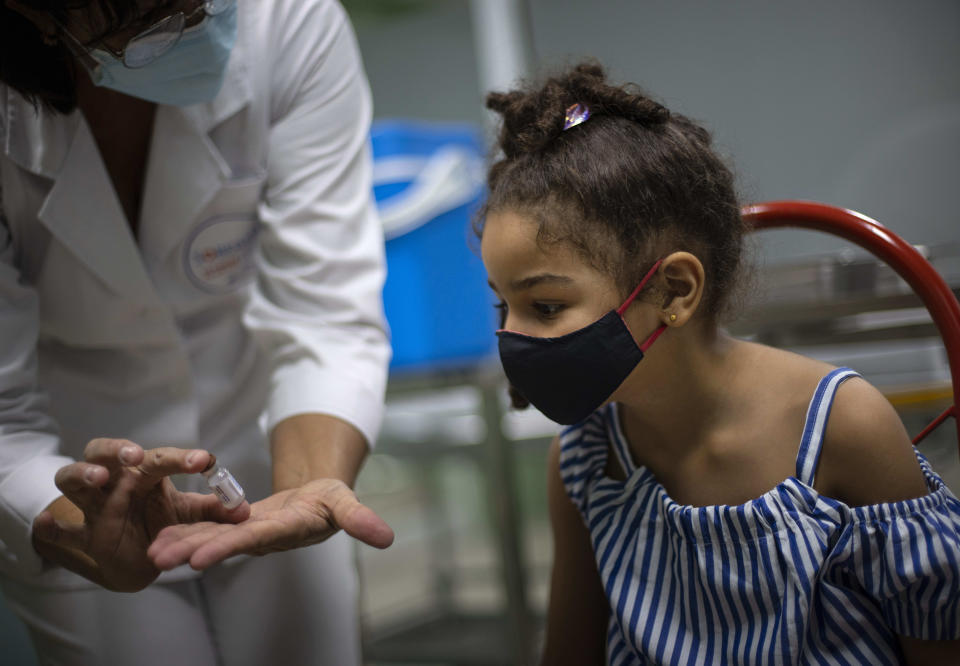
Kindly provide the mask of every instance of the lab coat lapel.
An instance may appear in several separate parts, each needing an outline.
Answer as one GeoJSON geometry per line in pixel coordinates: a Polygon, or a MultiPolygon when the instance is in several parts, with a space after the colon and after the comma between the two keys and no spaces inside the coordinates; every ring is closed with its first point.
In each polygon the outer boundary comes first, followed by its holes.
{"type": "Polygon", "coordinates": [[[232,174],[232,169],[210,137],[209,132],[219,124],[244,108],[250,102],[251,94],[242,51],[237,48],[232,56],[221,92],[212,103],[181,107],[160,106],[156,116],[141,212],[140,238],[143,251],[150,259],[161,259],[186,236],[197,221],[198,216],[232,174]]]}
{"type": "Polygon", "coordinates": [[[78,124],[68,151],[60,166],[53,185],[38,214],[39,219],[61,243],[116,293],[130,296],[142,302],[155,301],[156,294],[139,255],[137,247],[98,151],[93,137],[85,121],[78,124]]]}
{"type": "Polygon", "coordinates": [[[173,107],[160,107],[156,117],[141,210],[140,241],[145,255],[149,258],[160,259],[183,238],[209,200],[214,196],[229,173],[229,169],[205,132],[201,131],[183,110],[173,107]]]}

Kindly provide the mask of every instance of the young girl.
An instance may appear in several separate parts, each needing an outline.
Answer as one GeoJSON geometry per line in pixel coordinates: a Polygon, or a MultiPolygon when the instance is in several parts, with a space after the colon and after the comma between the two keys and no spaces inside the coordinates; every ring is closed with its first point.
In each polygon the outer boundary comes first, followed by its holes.
{"type": "Polygon", "coordinates": [[[503,156],[489,171],[490,194],[482,227],[482,256],[504,315],[499,338],[501,358],[517,402],[529,402],[566,427],[550,449],[549,482],[555,553],[544,664],[960,664],[960,504],[914,448],[890,404],[855,372],[727,336],[718,326],[740,268],[744,229],[730,173],[713,151],[707,131],[631,88],[609,85],[600,66],[585,64],[536,88],[489,95],[487,105],[504,116],[500,140],[503,156]]]}

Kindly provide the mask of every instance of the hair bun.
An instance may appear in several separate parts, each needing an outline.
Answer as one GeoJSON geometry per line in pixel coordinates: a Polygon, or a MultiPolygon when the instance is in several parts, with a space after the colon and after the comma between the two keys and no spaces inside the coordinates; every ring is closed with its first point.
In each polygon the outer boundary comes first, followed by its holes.
{"type": "Polygon", "coordinates": [[[607,82],[605,69],[596,61],[585,61],[564,74],[548,78],[541,86],[503,93],[490,93],[486,100],[486,107],[502,115],[503,122],[498,141],[506,157],[513,157],[521,153],[540,151],[563,132],[565,112],[569,106],[578,103],[589,107],[591,119],[601,116],[621,117],[648,127],[663,125],[672,117],[667,109],[647,96],[635,85],[614,86],[607,82]]]}

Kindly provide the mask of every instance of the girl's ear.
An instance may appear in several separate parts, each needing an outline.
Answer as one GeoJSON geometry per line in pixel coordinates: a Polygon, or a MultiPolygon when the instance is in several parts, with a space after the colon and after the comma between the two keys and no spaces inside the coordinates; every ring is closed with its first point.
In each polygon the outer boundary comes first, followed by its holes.
{"type": "Polygon", "coordinates": [[[692,318],[700,303],[705,286],[705,272],[702,264],[696,256],[688,252],[674,252],[664,259],[659,270],[660,276],[659,280],[661,289],[665,295],[660,315],[661,321],[669,326],[682,326],[692,318]]]}

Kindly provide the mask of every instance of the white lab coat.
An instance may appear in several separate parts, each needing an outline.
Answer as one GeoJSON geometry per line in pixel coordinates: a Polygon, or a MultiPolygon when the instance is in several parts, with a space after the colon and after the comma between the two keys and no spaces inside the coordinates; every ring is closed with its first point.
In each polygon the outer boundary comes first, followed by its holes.
{"type": "Polygon", "coordinates": [[[125,437],[145,446],[203,447],[214,452],[242,483],[253,501],[270,493],[267,430],[283,418],[303,412],[325,412],[349,421],[374,443],[381,418],[389,350],[382,311],[383,243],[371,196],[371,165],[367,137],[372,104],[352,32],[340,5],[326,0],[240,0],[239,33],[222,91],[212,103],[181,108],[160,106],[156,114],[137,239],[131,232],[86,123],[78,111],[65,117],[35,110],[18,95],[0,85],[0,341],[0,572],[57,586],[85,585],[85,580],[59,569],[44,572],[29,540],[31,520],[61,493],[54,487],[55,470],[79,457],[88,439],[102,436],[125,437]]]}

